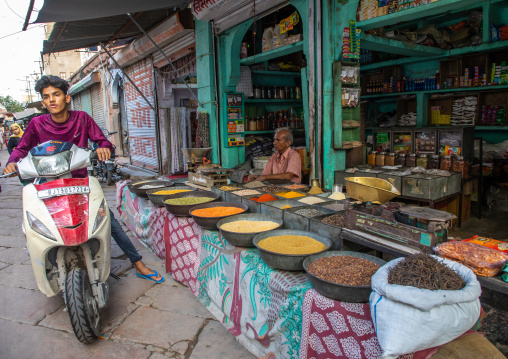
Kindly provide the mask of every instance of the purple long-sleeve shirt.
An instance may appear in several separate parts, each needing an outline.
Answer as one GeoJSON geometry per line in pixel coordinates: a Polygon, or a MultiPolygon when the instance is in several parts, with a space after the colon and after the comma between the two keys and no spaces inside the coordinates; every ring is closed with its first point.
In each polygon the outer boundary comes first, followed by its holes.
{"type": "MultiPolygon", "coordinates": [[[[53,140],[72,143],[79,147],[88,148],[88,140],[97,143],[100,148],[108,148],[112,151],[114,146],[107,140],[102,131],[96,123],[86,112],[80,111],[69,111],[69,119],[63,123],[57,123],[53,121],[50,114],[43,115],[36,117],[31,120],[24,133],[19,144],[12,153],[7,163],[16,162],[25,157],[32,148],[46,141],[53,140]]],[[[81,169],[72,172],[73,177],[87,177],[87,169],[81,169]]]]}

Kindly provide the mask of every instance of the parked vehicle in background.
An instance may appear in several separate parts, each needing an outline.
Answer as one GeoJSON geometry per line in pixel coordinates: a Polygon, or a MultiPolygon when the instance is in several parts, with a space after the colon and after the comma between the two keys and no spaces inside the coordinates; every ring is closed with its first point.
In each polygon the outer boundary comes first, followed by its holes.
{"type": "MultiPolygon", "coordinates": [[[[88,168],[90,176],[96,177],[100,182],[104,182],[108,185],[112,185],[121,178],[120,172],[115,160],[115,152],[116,146],[112,151],[110,159],[103,162],[99,161],[96,152],[98,145],[95,143],[91,142],[89,147],[93,152],[91,159],[92,165],[88,168]]],[[[106,138],[108,138],[114,134],[115,134],[119,131],[110,132],[104,129],[102,129],[105,133],[106,138]]]]}

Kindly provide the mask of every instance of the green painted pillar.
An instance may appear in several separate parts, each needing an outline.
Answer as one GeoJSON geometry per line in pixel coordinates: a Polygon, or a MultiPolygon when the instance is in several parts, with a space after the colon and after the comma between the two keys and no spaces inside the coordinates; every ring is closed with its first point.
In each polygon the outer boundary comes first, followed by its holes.
{"type": "Polygon", "coordinates": [[[216,103],[215,78],[215,73],[213,53],[213,36],[211,26],[209,22],[195,20],[196,47],[197,76],[198,94],[198,99],[201,105],[198,111],[207,112],[209,116],[210,146],[213,147],[211,157],[212,163],[218,163],[219,159],[218,126],[218,119],[216,115],[217,106],[216,103]]]}

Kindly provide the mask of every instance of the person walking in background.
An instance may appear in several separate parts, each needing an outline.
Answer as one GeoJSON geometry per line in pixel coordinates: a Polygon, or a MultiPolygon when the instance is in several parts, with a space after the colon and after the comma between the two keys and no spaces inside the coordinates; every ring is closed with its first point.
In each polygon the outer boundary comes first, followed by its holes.
{"type": "Polygon", "coordinates": [[[21,128],[17,123],[13,123],[10,127],[11,131],[12,131],[13,135],[11,135],[8,142],[7,147],[9,154],[12,154],[13,150],[18,146],[21,140],[21,138],[24,132],[21,128]]]}
{"type": "Polygon", "coordinates": [[[4,138],[4,125],[2,124],[0,124],[0,150],[3,150],[4,138]]]}

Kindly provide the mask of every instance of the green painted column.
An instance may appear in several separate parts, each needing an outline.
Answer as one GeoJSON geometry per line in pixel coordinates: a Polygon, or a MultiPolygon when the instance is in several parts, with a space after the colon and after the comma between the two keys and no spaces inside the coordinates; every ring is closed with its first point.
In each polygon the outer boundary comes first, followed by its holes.
{"type": "Polygon", "coordinates": [[[218,163],[219,159],[218,126],[218,120],[216,114],[217,107],[216,102],[215,79],[215,72],[213,54],[213,36],[211,26],[209,22],[195,20],[196,46],[197,77],[198,93],[198,99],[201,105],[198,111],[207,112],[209,116],[210,146],[213,147],[211,158],[213,163],[218,163]]]}

